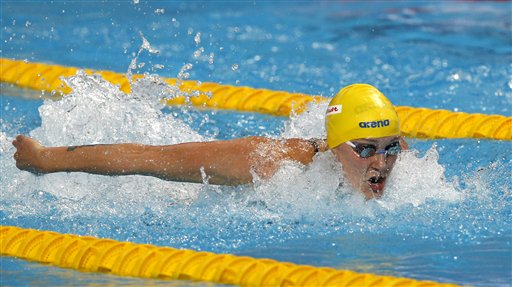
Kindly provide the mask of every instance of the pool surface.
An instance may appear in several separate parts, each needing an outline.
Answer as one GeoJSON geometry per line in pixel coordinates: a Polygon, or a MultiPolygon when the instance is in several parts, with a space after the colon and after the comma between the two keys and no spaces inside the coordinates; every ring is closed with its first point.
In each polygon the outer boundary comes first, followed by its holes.
{"type": "MultiPolygon", "coordinates": [[[[512,279],[512,251],[511,142],[468,139],[442,140],[407,139],[412,149],[400,155],[383,199],[367,201],[343,187],[330,153],[319,154],[309,167],[287,162],[270,181],[256,181],[255,185],[234,187],[168,182],[144,176],[109,177],[79,173],[38,176],[15,169],[11,141],[18,133],[29,134],[48,146],[131,142],[165,144],[260,135],[272,137],[324,137],[323,116],[326,106],[312,105],[307,113],[288,118],[227,111],[198,110],[192,107],[162,107],[157,99],[173,94],[149,80],[136,82],[133,95],[124,95],[115,87],[96,77],[77,75],[66,80],[74,92],[57,102],[40,93],[2,85],[0,100],[0,213],[2,224],[149,244],[266,258],[303,264],[474,286],[510,286],[512,279]]],[[[395,105],[512,116],[512,11],[510,2],[344,2],[314,1],[262,3],[135,1],[61,2],[1,1],[1,57],[95,69],[147,74],[332,97],[344,85],[365,81],[381,89],[395,105]]],[[[170,285],[168,282],[83,273],[0,256],[1,286],[170,285]]],[[[171,286],[216,285],[209,283],[174,281],[171,286]]]]}

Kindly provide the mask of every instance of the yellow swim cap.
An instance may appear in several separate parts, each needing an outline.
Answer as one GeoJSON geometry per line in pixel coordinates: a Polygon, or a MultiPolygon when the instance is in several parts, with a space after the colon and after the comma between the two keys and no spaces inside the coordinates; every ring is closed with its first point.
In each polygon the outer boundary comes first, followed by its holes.
{"type": "Polygon", "coordinates": [[[368,84],[352,84],[340,90],[336,96],[330,102],[326,114],[326,120],[327,142],[329,148],[333,148],[347,141],[362,138],[375,138],[399,135],[400,131],[398,116],[391,102],[376,88],[368,84]]]}

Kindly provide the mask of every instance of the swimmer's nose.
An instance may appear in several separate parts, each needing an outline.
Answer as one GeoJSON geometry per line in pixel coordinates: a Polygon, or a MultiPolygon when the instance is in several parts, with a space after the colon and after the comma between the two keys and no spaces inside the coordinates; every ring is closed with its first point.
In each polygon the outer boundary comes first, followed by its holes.
{"type": "Polygon", "coordinates": [[[383,154],[375,154],[373,158],[373,167],[379,170],[386,170],[387,168],[387,159],[386,155],[382,153],[383,154]]]}

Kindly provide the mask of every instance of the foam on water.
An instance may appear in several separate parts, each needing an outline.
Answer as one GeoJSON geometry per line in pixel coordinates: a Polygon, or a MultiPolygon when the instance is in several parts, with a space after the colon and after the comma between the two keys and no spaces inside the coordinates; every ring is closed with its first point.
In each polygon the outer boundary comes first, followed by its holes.
{"type": "MultiPolygon", "coordinates": [[[[191,141],[201,141],[205,139],[183,122],[161,111],[158,97],[148,99],[147,94],[138,94],[126,95],[97,75],[89,76],[79,71],[76,76],[66,79],[66,83],[73,89],[72,93],[57,101],[46,100],[39,110],[42,120],[41,126],[33,130],[30,135],[45,145],[53,146],[132,142],[150,144],[173,144],[191,141]]],[[[9,201],[19,201],[20,205],[6,208],[14,215],[36,214],[46,209],[47,203],[39,199],[56,200],[54,207],[60,211],[62,216],[123,214],[147,207],[159,208],[159,198],[166,198],[165,203],[172,199],[181,201],[194,196],[198,186],[193,185],[185,187],[184,184],[167,182],[142,176],[120,177],[107,177],[76,173],[70,174],[62,173],[38,176],[15,170],[13,159],[5,159],[1,161],[4,165],[5,176],[2,180],[6,187],[6,193],[12,195],[9,201]],[[23,199],[27,197],[34,199],[29,202],[23,199]]],[[[139,81],[134,85],[136,90],[153,91],[161,87],[161,83],[139,81]]],[[[11,139],[2,134],[2,142],[3,158],[14,152],[10,144],[11,139]]]]}
{"type": "MultiPolygon", "coordinates": [[[[305,233],[318,232],[319,226],[334,225],[333,229],[320,228],[326,233],[342,230],[349,232],[365,230],[372,231],[402,226],[403,222],[420,219],[429,220],[430,213],[411,213],[408,209],[422,210],[427,205],[442,213],[448,204],[463,202],[466,196],[455,180],[446,179],[443,166],[438,163],[438,154],[434,145],[423,157],[414,149],[401,154],[390,177],[385,195],[382,199],[367,201],[344,182],[340,166],[330,151],[318,154],[309,166],[287,161],[270,180],[255,179],[254,184],[240,187],[223,187],[206,184],[192,184],[169,182],[154,178],[141,176],[112,177],[77,173],[61,173],[38,176],[17,170],[11,157],[14,150],[10,144],[11,139],[2,133],[1,140],[3,173],[1,181],[8,196],[2,200],[2,209],[10,218],[46,215],[53,219],[86,218],[96,219],[141,217],[148,222],[159,222],[161,228],[172,226],[184,228],[196,224],[204,229],[219,228],[228,220],[235,224],[228,237],[217,232],[220,241],[230,248],[238,244],[241,230],[248,231],[247,226],[256,222],[270,222],[278,226],[276,238],[282,240],[305,233]],[[291,228],[290,221],[303,224],[291,228]]],[[[172,97],[174,89],[151,78],[137,82],[132,95],[126,95],[98,76],[89,76],[81,72],[65,80],[74,92],[58,101],[46,100],[39,110],[42,118],[42,125],[29,134],[48,146],[133,142],[158,145],[207,140],[190,128],[188,124],[162,111],[158,98],[163,96],[172,97]],[[156,97],[151,97],[151,91],[159,91],[156,97]]],[[[326,103],[312,105],[306,113],[292,117],[282,133],[282,137],[323,138],[323,117],[326,103]]],[[[197,244],[197,248],[205,247],[199,236],[191,241],[192,234],[162,235],[168,241],[178,244],[197,244]]],[[[475,181],[474,186],[485,190],[485,185],[475,181]]]]}
{"type": "Polygon", "coordinates": [[[323,102],[321,103],[310,103],[308,106],[306,111],[300,114],[296,115],[297,114],[292,115],[286,125],[285,129],[281,135],[285,138],[301,137],[308,138],[325,138],[326,131],[324,122],[325,116],[325,111],[327,110],[328,102],[323,102]]]}
{"type": "MultiPolygon", "coordinates": [[[[26,218],[30,227],[116,238],[126,240],[224,252],[244,246],[261,246],[294,238],[321,234],[372,233],[425,234],[440,241],[449,236],[457,236],[456,241],[473,240],[483,234],[497,234],[506,224],[501,222],[488,226],[489,220],[494,223],[508,217],[493,217],[492,212],[505,213],[511,200],[505,183],[504,194],[489,187],[489,182],[506,174],[506,169],[498,163],[475,172],[469,171],[466,178],[446,178],[435,144],[423,156],[415,149],[401,153],[389,178],[385,194],[381,199],[367,201],[346,183],[339,164],[330,151],[317,154],[311,164],[306,166],[293,162],[285,162],[270,180],[255,178],[253,184],[235,187],[215,186],[207,183],[208,174],[204,174],[205,184],[176,183],[143,176],[128,176],[116,177],[74,173],[61,173],[38,176],[16,169],[12,156],[14,149],[10,143],[13,139],[2,132],[0,136],[1,181],[5,192],[0,204],[3,213],[18,224],[26,218]],[[504,198],[494,207],[496,193],[504,198]],[[48,219],[30,222],[33,217],[48,219]],[[474,211],[478,206],[484,206],[483,211],[474,211]],[[477,231],[471,224],[475,222],[478,226],[477,231]]],[[[132,93],[127,95],[97,75],[90,76],[80,71],[75,75],[64,80],[74,91],[58,101],[46,100],[39,110],[43,122],[29,134],[46,145],[53,146],[132,142],[155,145],[161,145],[210,140],[191,128],[186,116],[181,119],[170,113],[164,112],[161,99],[183,95],[177,87],[168,85],[155,75],[146,75],[132,84],[132,93]]],[[[311,104],[306,112],[291,117],[279,138],[323,138],[325,134],[324,117],[327,103],[311,104]]],[[[137,66],[137,57],[144,51],[158,53],[142,35],[143,42],[141,48],[130,65],[128,76],[137,66]]],[[[192,64],[185,64],[178,73],[179,80],[188,78],[192,64]]],[[[197,47],[200,43],[200,33],[194,38],[197,47]]]]}

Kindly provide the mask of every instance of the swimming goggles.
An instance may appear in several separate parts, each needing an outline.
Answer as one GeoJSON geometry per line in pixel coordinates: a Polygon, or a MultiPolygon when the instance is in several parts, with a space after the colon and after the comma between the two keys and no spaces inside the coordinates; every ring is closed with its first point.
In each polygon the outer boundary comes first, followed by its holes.
{"type": "Polygon", "coordinates": [[[401,147],[399,142],[394,142],[387,146],[382,150],[378,150],[377,147],[371,144],[356,143],[356,144],[352,143],[351,141],[347,141],[346,144],[352,147],[354,151],[358,154],[359,157],[364,158],[368,158],[375,155],[376,154],[383,154],[387,157],[388,156],[394,156],[398,155],[401,151],[401,147]]]}

